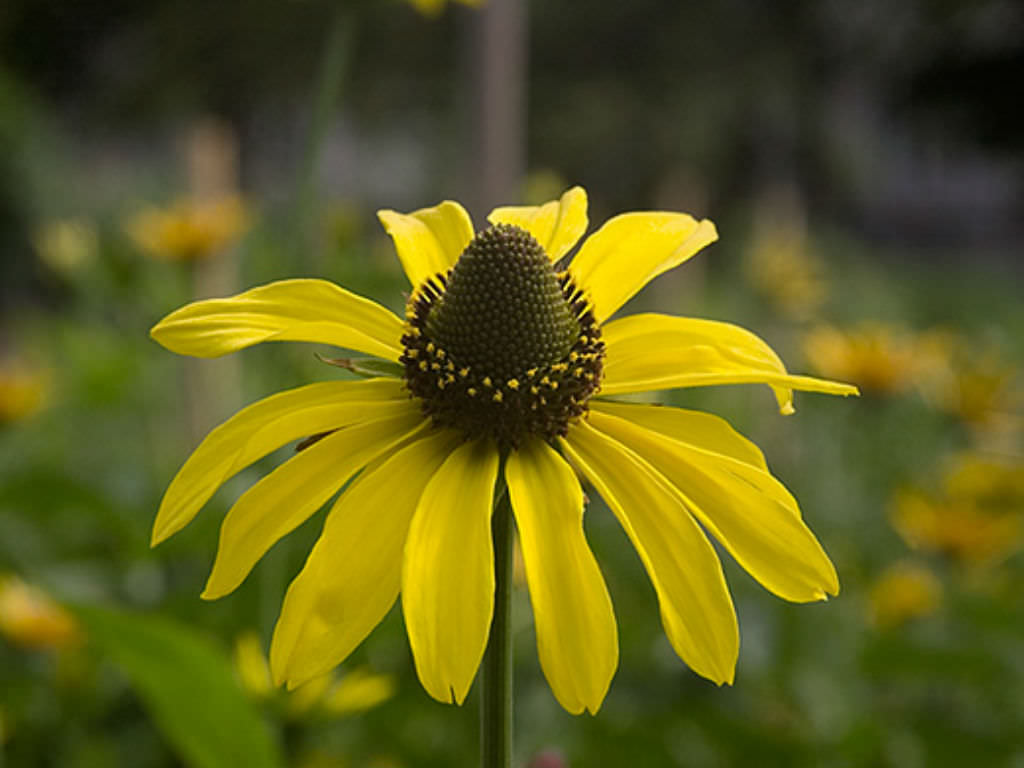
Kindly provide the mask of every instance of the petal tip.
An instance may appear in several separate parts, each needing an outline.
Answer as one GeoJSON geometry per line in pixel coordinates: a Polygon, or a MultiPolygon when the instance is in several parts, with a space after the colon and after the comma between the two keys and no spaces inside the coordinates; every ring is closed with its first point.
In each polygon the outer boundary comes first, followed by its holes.
{"type": "Polygon", "coordinates": [[[707,244],[710,244],[718,240],[719,234],[716,226],[710,219],[702,219],[698,225],[698,231],[707,244]]]}

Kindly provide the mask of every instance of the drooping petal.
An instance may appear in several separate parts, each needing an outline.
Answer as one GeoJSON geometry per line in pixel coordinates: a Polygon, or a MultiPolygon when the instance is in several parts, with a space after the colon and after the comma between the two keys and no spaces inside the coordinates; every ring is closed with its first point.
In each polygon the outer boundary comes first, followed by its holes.
{"type": "Polygon", "coordinates": [[[195,301],[169,314],[151,329],[150,335],[164,347],[179,354],[208,358],[223,355],[265,341],[299,341],[327,344],[359,351],[396,361],[401,353],[402,321],[390,311],[377,303],[347,291],[328,281],[312,279],[293,279],[280,281],[257,287],[232,297],[195,301]]]}
{"type": "Polygon", "coordinates": [[[211,432],[188,459],[171,482],[162,500],[153,528],[151,545],[155,546],[187,525],[219,487],[238,472],[286,443],[308,436],[344,427],[354,422],[404,413],[408,410],[408,399],[398,379],[375,379],[364,381],[338,381],[318,383],[279,393],[246,407],[211,432]]]}
{"type": "Polygon", "coordinates": [[[403,549],[411,520],[425,486],[457,443],[458,435],[447,431],[430,433],[369,466],[335,504],[329,514],[322,533],[300,573],[289,586],[274,633],[270,656],[275,685],[287,682],[291,689],[339,665],[386,615],[400,592],[403,549]]]}
{"type": "Polygon", "coordinates": [[[595,487],[618,518],[642,560],[658,596],[663,625],[669,640],[678,655],[697,673],[719,684],[732,682],[739,648],[738,626],[733,606],[716,553],[672,486],[646,462],[626,447],[581,420],[559,443],[567,456],[595,487]]]}
{"type": "Polygon", "coordinates": [[[495,585],[491,520],[494,487],[498,469],[498,451],[490,442],[481,440],[464,444],[453,451],[426,486],[410,526],[405,546],[402,579],[402,607],[417,672],[424,689],[437,701],[463,703],[484,653],[493,611],[495,585]]]}
{"type": "Polygon", "coordinates": [[[379,455],[388,451],[416,430],[426,425],[418,407],[407,401],[407,411],[400,416],[354,424],[327,436],[287,461],[257,483],[239,498],[223,520],[215,563],[202,596],[206,599],[215,599],[231,592],[243,581],[257,561],[281,538],[303,522],[318,509],[359,470],[379,455]]]}
{"type": "Polygon", "coordinates": [[[596,713],[606,694],[618,662],[618,638],[612,604],[602,575],[585,538],[582,523],[584,495],[574,472],[556,452],[540,439],[532,438],[508,455],[505,474],[518,529],[535,622],[538,652],[544,673],[560,705],[574,715],[586,710],[596,713]]]}
{"type": "Polygon", "coordinates": [[[596,410],[591,412],[591,425],[622,443],[642,457],[676,487],[686,500],[689,509],[712,535],[721,542],[737,561],[768,590],[785,599],[796,602],[819,600],[838,593],[839,586],[835,568],[814,535],[804,523],[795,499],[767,470],[735,459],[716,451],[713,444],[701,444],[701,434],[679,431],[670,436],[665,431],[683,425],[666,418],[660,433],[637,425],[629,420],[630,407],[612,409],[613,415],[596,410]]]}
{"type": "Polygon", "coordinates": [[[606,357],[601,392],[608,395],[683,387],[746,383],[765,383],[772,388],[782,413],[793,413],[792,394],[793,389],[840,395],[858,394],[857,388],[852,385],[788,373],[780,359],[767,343],[748,330],[732,324],[708,320],[647,313],[628,316],[609,323],[601,330],[606,346],[606,357]]]}
{"type": "Polygon", "coordinates": [[[559,260],[573,247],[586,230],[588,222],[587,213],[587,198],[585,190],[580,187],[573,187],[562,195],[560,199],[540,206],[510,206],[495,208],[487,218],[491,224],[505,223],[515,225],[529,232],[545,250],[552,262],[559,260]]]}
{"type": "Polygon", "coordinates": [[[624,403],[595,399],[590,402],[590,408],[623,418],[655,432],[677,439],[683,439],[706,450],[714,452],[767,471],[767,465],[762,452],[756,445],[731,427],[729,423],[720,417],[708,413],[655,404],[637,403],[624,403]]]}
{"type": "Polygon", "coordinates": [[[634,212],[613,217],[585,241],[569,267],[577,284],[591,297],[597,322],[602,323],[651,280],[664,272],[677,266],[717,239],[717,231],[709,220],[698,221],[686,214],[661,212],[634,212]]]}
{"type": "Polygon", "coordinates": [[[435,274],[445,272],[453,266],[462,252],[473,238],[473,227],[469,215],[459,203],[452,201],[445,201],[435,206],[421,209],[405,215],[392,210],[378,210],[378,217],[387,232],[392,238],[404,270],[412,286],[416,287],[435,274]]]}

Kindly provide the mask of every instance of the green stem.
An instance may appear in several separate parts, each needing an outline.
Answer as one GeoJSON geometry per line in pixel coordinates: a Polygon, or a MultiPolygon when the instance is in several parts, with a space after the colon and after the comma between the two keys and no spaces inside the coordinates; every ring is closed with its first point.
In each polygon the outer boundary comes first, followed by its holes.
{"type": "Polygon", "coordinates": [[[505,491],[499,495],[492,520],[495,560],[495,600],[493,617],[487,646],[481,670],[481,768],[510,768],[512,755],[513,680],[511,617],[513,550],[513,535],[512,512],[509,494],[505,491]]]}

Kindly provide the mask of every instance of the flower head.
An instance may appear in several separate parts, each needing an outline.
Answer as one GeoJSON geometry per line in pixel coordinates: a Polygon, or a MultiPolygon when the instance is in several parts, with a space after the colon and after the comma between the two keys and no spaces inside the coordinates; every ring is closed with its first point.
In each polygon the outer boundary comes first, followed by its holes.
{"type": "Polygon", "coordinates": [[[746,258],[745,271],[748,279],[755,290],[769,300],[774,308],[796,320],[806,320],[815,316],[827,298],[829,292],[824,266],[814,252],[809,241],[804,210],[792,192],[776,191],[758,204],[755,210],[752,235],[746,258]]]}
{"type": "Polygon", "coordinates": [[[26,648],[39,649],[58,649],[75,645],[80,639],[79,627],[72,616],[40,589],[26,583],[16,576],[9,574],[0,576],[0,634],[8,638],[12,643],[26,648]]]}
{"type": "Polygon", "coordinates": [[[714,415],[681,409],[616,402],[608,396],[678,387],[757,382],[771,386],[781,411],[791,413],[793,389],[852,395],[855,387],[791,374],[765,342],[747,330],[723,322],[650,314],[608,319],[652,278],[679,265],[718,237],[713,224],[680,213],[648,212],[617,215],[584,241],[565,270],[557,268],[587,229],[586,194],[577,187],[541,207],[498,207],[477,234],[463,207],[451,201],[410,213],[379,212],[412,287],[404,322],[378,304],[321,280],[290,280],[255,288],[232,298],[195,302],[172,313],[154,327],[152,336],[172,351],[211,358],[271,339],[331,344],[385,358],[373,368],[395,376],[307,385],[254,403],[213,431],[174,478],[158,513],[152,538],[156,544],[185,526],[226,479],[283,444],[315,434],[318,438],[242,495],[224,519],[218,554],[203,597],[218,598],[236,588],[264,553],[355,477],[332,507],[307,563],[288,589],[269,655],[275,682],[296,686],[340,664],[383,618],[399,596],[418,674],[425,689],[437,700],[463,702],[482,658],[492,616],[495,584],[491,516],[499,475],[508,490],[520,540],[542,667],[558,701],[572,713],[598,710],[618,663],[617,628],[605,582],[584,536],[581,476],[595,487],[621,523],[643,561],[659,599],[663,624],[675,650],[693,670],[719,684],[732,681],[739,646],[736,615],[709,532],[766,588],[789,601],[813,601],[839,591],[835,568],[802,520],[793,496],[769,473],[761,451],[714,415]]]}
{"type": "Polygon", "coordinates": [[[902,625],[910,620],[930,615],[936,611],[941,601],[942,587],[938,579],[927,567],[911,562],[900,562],[890,565],[873,585],[870,592],[870,619],[881,628],[890,628],[902,625]]]}
{"type": "Polygon", "coordinates": [[[242,201],[233,195],[210,201],[183,200],[166,209],[149,208],[139,213],[128,223],[128,233],[140,248],[157,258],[173,261],[189,261],[200,260],[218,254],[235,242],[249,225],[249,215],[242,201]]]}
{"type": "Polygon", "coordinates": [[[44,406],[49,386],[49,377],[45,372],[30,368],[20,361],[0,361],[0,425],[29,418],[44,406]]]}
{"type": "Polygon", "coordinates": [[[997,562],[1021,548],[1024,525],[1024,464],[969,454],[958,458],[944,474],[942,494],[928,493],[917,488],[905,489],[897,494],[891,516],[894,527],[912,547],[937,552],[963,563],[976,565],[997,562]]]}
{"type": "MultiPolygon", "coordinates": [[[[348,672],[339,680],[329,673],[314,678],[289,693],[284,702],[285,714],[298,717],[315,710],[334,716],[348,716],[368,710],[390,699],[394,694],[394,680],[391,676],[373,673],[368,668],[360,667],[348,672]]],[[[258,635],[255,631],[245,631],[236,638],[234,657],[236,672],[244,690],[255,699],[270,699],[274,693],[269,663],[258,635]]]]}

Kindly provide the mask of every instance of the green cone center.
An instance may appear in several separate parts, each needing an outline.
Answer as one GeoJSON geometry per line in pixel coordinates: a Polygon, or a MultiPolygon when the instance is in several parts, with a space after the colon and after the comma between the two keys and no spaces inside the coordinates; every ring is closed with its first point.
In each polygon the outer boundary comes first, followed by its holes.
{"type": "Polygon", "coordinates": [[[529,233],[513,225],[500,224],[482,231],[471,241],[451,270],[431,276],[418,286],[407,306],[402,362],[407,387],[436,425],[461,431],[468,438],[490,438],[505,446],[515,447],[529,434],[551,440],[567,434],[570,422],[585,414],[590,397],[599,389],[603,369],[604,343],[589,303],[568,272],[555,273],[544,250],[529,233]]]}
{"type": "Polygon", "coordinates": [[[539,243],[526,231],[513,225],[499,224],[482,231],[470,242],[452,270],[443,298],[432,308],[426,320],[427,334],[457,362],[501,382],[525,375],[526,371],[556,363],[566,357],[580,333],[579,323],[573,315],[548,257],[539,243]]]}

